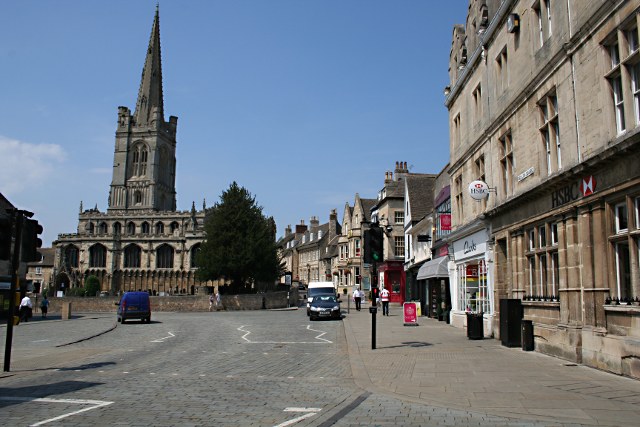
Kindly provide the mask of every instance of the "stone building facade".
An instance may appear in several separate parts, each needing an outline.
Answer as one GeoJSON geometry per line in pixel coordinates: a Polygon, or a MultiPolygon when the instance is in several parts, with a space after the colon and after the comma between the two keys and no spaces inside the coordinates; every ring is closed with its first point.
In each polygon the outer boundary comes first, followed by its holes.
{"type": "Polygon", "coordinates": [[[60,284],[69,287],[82,286],[85,276],[94,275],[100,279],[102,290],[113,293],[131,290],[147,290],[155,294],[193,293],[202,285],[196,277],[196,255],[204,236],[204,223],[206,207],[203,202],[202,210],[196,210],[194,202],[190,211],[176,211],[176,193],[175,189],[177,116],[170,116],[168,123],[164,117],[159,19],[159,13],[156,9],[134,114],[126,107],[118,107],[112,179],[106,213],[96,208],[84,210],[81,205],[77,233],[60,234],[54,243],[56,275],[61,275],[60,284]]]}
{"type": "Polygon", "coordinates": [[[449,69],[451,84],[446,91],[450,122],[450,164],[453,231],[448,238],[453,259],[450,265],[452,324],[464,326],[466,310],[484,314],[484,334],[500,337],[500,299],[520,299],[525,319],[533,321],[535,350],[620,374],[640,378],[640,308],[636,302],[640,295],[640,167],[640,55],[639,44],[640,1],[493,1],[471,0],[466,26],[454,27],[449,69]],[[475,179],[488,183],[489,198],[478,202],[469,198],[468,185],[475,179]]]}

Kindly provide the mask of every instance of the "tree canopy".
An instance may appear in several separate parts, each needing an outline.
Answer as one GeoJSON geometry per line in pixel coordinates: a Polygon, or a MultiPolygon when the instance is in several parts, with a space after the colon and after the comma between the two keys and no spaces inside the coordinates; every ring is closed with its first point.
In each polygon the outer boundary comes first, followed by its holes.
{"type": "Polygon", "coordinates": [[[255,199],[248,190],[234,182],[222,193],[220,200],[207,213],[204,224],[206,237],[202,244],[197,260],[199,268],[198,275],[201,280],[213,280],[223,278],[231,280],[232,292],[242,292],[247,290],[254,284],[261,282],[273,283],[281,274],[282,268],[275,241],[275,224],[272,218],[264,217],[261,207],[257,205],[255,199]]]}

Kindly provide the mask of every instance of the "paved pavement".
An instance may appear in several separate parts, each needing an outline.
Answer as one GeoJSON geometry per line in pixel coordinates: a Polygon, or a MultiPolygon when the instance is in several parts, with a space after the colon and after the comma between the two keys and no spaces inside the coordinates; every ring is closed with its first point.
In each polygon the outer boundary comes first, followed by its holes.
{"type": "MultiPolygon", "coordinates": [[[[640,426],[640,382],[533,352],[525,352],[518,348],[506,348],[494,339],[468,340],[465,331],[431,319],[419,318],[419,326],[404,326],[400,307],[392,306],[390,316],[377,315],[377,349],[371,350],[371,317],[366,306],[359,313],[353,309],[343,318],[344,338],[340,347],[346,347],[351,370],[336,369],[339,364],[335,356],[344,357],[344,353],[337,351],[326,375],[332,371],[343,380],[342,403],[333,409],[325,407],[323,415],[300,420],[296,425],[315,426],[407,425],[548,426],[604,425],[627,426],[640,426]]],[[[45,321],[35,316],[31,322],[17,326],[43,332],[41,351],[33,351],[40,344],[32,339],[28,346],[20,342],[23,334],[15,334],[11,373],[0,372],[0,381],[17,381],[18,377],[32,378],[40,370],[73,366],[75,370],[82,370],[84,365],[99,348],[95,345],[68,345],[106,332],[116,326],[111,313],[79,313],[71,320],[60,320],[59,316],[52,315],[45,321]],[[64,327],[65,334],[46,334],[55,321],[56,329],[64,327]],[[29,348],[28,354],[20,348],[29,348]]],[[[274,386],[280,384],[274,378],[287,376],[278,366],[278,374],[268,378],[274,386]]],[[[276,425],[263,418],[257,425],[276,425]]],[[[292,319],[305,316],[299,311],[292,319]]],[[[243,394],[251,389],[249,380],[243,394]]],[[[230,383],[228,393],[238,384],[230,383]]],[[[335,324],[324,324],[323,330],[335,324]]],[[[227,381],[228,372],[222,372],[223,376],[227,381]]],[[[94,370],[88,364],[86,372],[94,370]]],[[[298,371],[288,374],[298,376],[298,371]]]]}
{"type": "MultiPolygon", "coordinates": [[[[466,331],[433,319],[419,318],[419,326],[403,326],[402,307],[391,306],[390,316],[382,316],[379,311],[376,320],[376,350],[371,349],[371,317],[366,306],[359,313],[352,309],[344,322],[350,360],[355,383],[367,391],[396,398],[407,404],[427,404],[433,407],[506,417],[512,420],[543,420],[545,425],[599,425],[640,426],[640,381],[615,375],[534,352],[526,352],[519,348],[506,348],[496,339],[470,340],[466,337],[466,331]]],[[[475,425],[490,425],[482,422],[475,425]]]]}

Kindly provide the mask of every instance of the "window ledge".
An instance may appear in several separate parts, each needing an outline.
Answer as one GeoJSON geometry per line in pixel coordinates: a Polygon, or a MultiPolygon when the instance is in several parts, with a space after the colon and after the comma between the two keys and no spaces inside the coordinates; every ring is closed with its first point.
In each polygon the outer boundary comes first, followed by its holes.
{"type": "Polygon", "coordinates": [[[636,305],[633,305],[621,304],[619,305],[604,305],[604,308],[606,312],[631,313],[640,315],[640,306],[636,305]]]}

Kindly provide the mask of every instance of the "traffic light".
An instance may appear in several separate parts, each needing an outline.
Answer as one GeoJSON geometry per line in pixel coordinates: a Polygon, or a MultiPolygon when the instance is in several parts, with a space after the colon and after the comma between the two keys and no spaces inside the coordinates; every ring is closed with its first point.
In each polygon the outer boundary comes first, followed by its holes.
{"type": "Polygon", "coordinates": [[[43,228],[36,220],[25,218],[23,225],[21,241],[21,262],[37,262],[41,260],[41,256],[37,250],[42,246],[42,240],[37,236],[43,232],[43,228]]]}
{"type": "Polygon", "coordinates": [[[369,230],[365,230],[364,235],[364,262],[370,264],[382,261],[383,257],[383,232],[381,227],[376,224],[373,224],[369,230]]]}
{"type": "Polygon", "coordinates": [[[378,287],[373,287],[372,290],[372,300],[374,303],[377,302],[377,301],[379,297],[379,292],[380,292],[378,287]]]}

